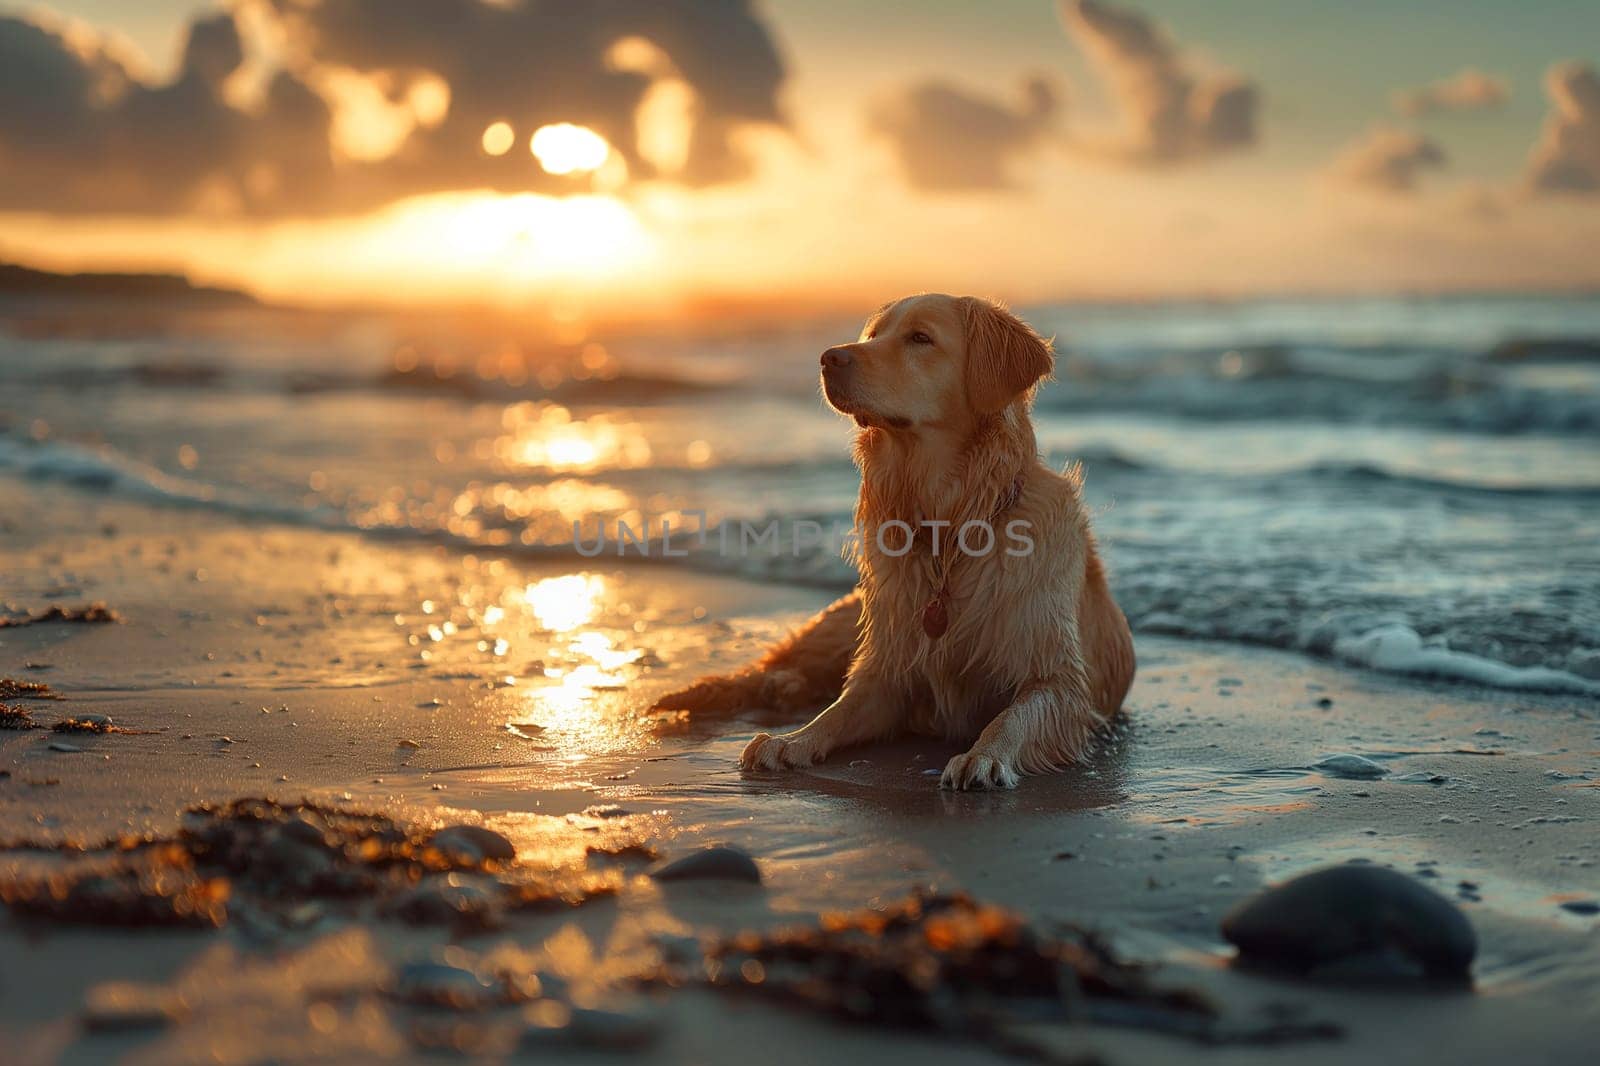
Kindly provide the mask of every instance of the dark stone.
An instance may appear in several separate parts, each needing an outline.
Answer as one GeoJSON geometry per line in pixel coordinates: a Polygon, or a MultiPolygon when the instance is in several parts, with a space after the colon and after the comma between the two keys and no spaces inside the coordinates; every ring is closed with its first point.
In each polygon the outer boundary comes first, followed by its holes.
{"type": "Polygon", "coordinates": [[[404,964],[396,973],[387,991],[392,998],[404,1003],[468,1010],[481,1008],[496,1001],[499,995],[494,983],[470,970],[439,962],[419,961],[404,964]]]}
{"type": "Polygon", "coordinates": [[[1561,903],[1560,907],[1568,912],[1581,915],[1589,915],[1600,914],[1600,902],[1593,900],[1569,900],[1561,903]]]}
{"type": "Polygon", "coordinates": [[[1311,768],[1331,777],[1346,779],[1363,780],[1377,779],[1390,773],[1387,768],[1363,756],[1346,753],[1341,753],[1326,757],[1312,764],[1311,768]]]}
{"type": "Polygon", "coordinates": [[[1454,905],[1413,879],[1390,869],[1364,864],[1351,864],[1317,870],[1268,889],[1233,909],[1221,922],[1222,935],[1239,949],[1239,961],[1311,976],[1362,979],[1424,976],[1441,979],[1468,979],[1477,941],[1470,922],[1454,905]]]}
{"type": "Polygon", "coordinates": [[[430,838],[428,843],[438,851],[471,865],[477,865],[485,860],[510,861],[516,857],[515,846],[502,834],[479,826],[459,825],[441,829],[430,838]]]}
{"type": "Polygon", "coordinates": [[[528,1012],[527,1025],[519,1043],[521,1051],[534,1052],[569,1047],[622,1051],[636,1051],[648,1047],[659,1038],[662,1028],[660,1020],[652,1015],[639,1012],[585,1008],[546,1002],[528,1012]]]}
{"type": "Polygon", "coordinates": [[[755,861],[745,852],[731,847],[721,846],[707,848],[668,863],[651,872],[654,878],[661,881],[694,880],[733,880],[761,884],[761,873],[755,861]]]}
{"type": "Polygon", "coordinates": [[[401,920],[420,925],[447,925],[463,930],[477,931],[497,927],[501,917],[500,900],[490,886],[465,879],[456,874],[430,876],[396,899],[388,909],[389,913],[401,920]]]}

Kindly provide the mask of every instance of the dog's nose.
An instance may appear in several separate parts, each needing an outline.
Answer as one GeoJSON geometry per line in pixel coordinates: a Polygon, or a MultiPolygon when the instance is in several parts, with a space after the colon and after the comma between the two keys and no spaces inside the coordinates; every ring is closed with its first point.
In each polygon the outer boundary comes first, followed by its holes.
{"type": "Polygon", "coordinates": [[[836,346],[823,351],[821,358],[821,365],[825,368],[842,368],[848,366],[852,362],[853,354],[849,349],[841,346],[836,346]]]}

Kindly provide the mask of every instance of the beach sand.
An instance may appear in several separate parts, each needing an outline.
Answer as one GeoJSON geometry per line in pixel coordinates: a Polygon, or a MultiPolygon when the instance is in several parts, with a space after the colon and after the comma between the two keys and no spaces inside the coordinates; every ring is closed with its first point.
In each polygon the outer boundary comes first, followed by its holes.
{"type": "MultiPolygon", "coordinates": [[[[1043,927],[1066,922],[1100,931],[1123,957],[1155,963],[1161,984],[1204,989],[1239,1024],[1289,1016],[1337,1025],[1341,1038],[1224,1047],[1112,1026],[1040,1027],[1042,1044],[1115,1062],[1563,1061],[1589,1055],[1600,1024],[1600,918],[1559,904],[1600,898],[1600,719],[1585,701],[1390,678],[1240,646],[1140,637],[1140,670],[1122,725],[1088,764],[999,794],[950,794],[935,787],[952,745],[909,741],[848,751],[809,771],[746,777],[735,766],[742,744],[771,717],[697,721],[647,712],[653,697],[697,675],[734,666],[826,602],[829,594],[600,559],[584,571],[336,533],[253,527],[200,513],[157,512],[21,483],[0,490],[0,572],[15,607],[106,602],[120,624],[45,624],[0,630],[0,675],[50,684],[64,700],[25,702],[42,725],[69,715],[108,714],[125,734],[0,733],[0,841],[37,845],[171,831],[189,805],[256,796],[379,812],[427,825],[483,823],[510,838],[523,865],[558,874],[595,866],[589,842],[643,842],[666,859],[725,842],[756,857],[765,885],[659,884],[623,862],[619,894],[575,909],[520,915],[479,935],[329,913],[282,937],[247,936],[236,921],[215,932],[66,925],[12,913],[0,920],[0,1039],[9,1061],[240,1061],[426,1057],[414,1041],[415,1012],[379,996],[393,968],[410,959],[520,952],[605,1006],[620,1002],[661,1022],[647,1053],[662,1061],[968,1061],[998,1052],[940,1036],[855,1025],[698,989],[624,994],[613,987],[655,940],[815,921],[819,913],[878,905],[923,886],[965,890],[1043,927]],[[1461,904],[1481,940],[1473,992],[1325,985],[1237,971],[1217,928],[1221,915],[1271,881],[1350,858],[1395,866],[1461,904]],[[182,1020],[146,1031],[95,1033],[82,1026],[86,1002],[127,980],[184,1001],[182,1020]],[[1364,754],[1388,771],[1377,779],[1341,779],[1312,766],[1337,753],[1364,754]]],[[[0,852],[4,878],[74,862],[74,855],[10,846],[0,852]]]]}

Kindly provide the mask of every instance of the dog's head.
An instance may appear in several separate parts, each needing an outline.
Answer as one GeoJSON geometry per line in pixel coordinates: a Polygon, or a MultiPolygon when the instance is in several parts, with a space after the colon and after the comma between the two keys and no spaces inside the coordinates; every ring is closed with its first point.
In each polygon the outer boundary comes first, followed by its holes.
{"type": "Polygon", "coordinates": [[[1009,311],[980,298],[925,294],[890,303],[871,316],[856,343],[831,347],[822,354],[822,389],[829,404],[863,426],[905,431],[919,426],[962,427],[997,414],[1030,395],[1035,385],[1053,370],[1053,356],[1050,344],[1009,311]]]}

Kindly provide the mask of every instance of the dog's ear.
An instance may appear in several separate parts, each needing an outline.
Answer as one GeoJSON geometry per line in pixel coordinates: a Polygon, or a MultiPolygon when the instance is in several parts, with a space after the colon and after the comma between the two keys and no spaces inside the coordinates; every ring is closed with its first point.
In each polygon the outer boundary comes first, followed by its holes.
{"type": "Polygon", "coordinates": [[[962,300],[967,344],[966,389],[972,407],[981,415],[996,415],[1053,371],[1054,358],[1050,343],[1010,312],[988,301],[965,296],[962,300]]]}

